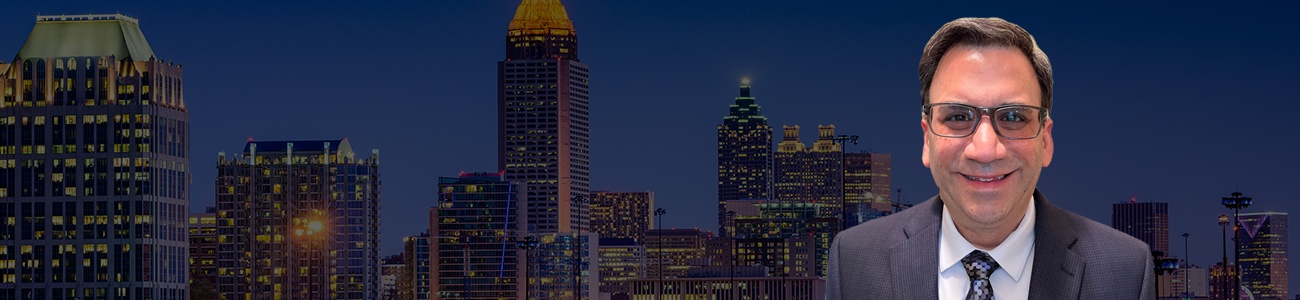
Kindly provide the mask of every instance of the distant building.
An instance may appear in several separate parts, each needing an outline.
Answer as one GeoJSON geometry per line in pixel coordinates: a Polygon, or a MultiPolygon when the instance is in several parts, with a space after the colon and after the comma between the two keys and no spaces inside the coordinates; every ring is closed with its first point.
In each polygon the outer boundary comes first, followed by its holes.
{"type": "Polygon", "coordinates": [[[193,285],[198,280],[206,280],[211,286],[215,287],[218,277],[217,258],[218,238],[216,228],[216,207],[207,207],[204,213],[189,213],[189,264],[190,284],[193,285]]]}
{"type": "Polygon", "coordinates": [[[390,300],[398,299],[398,288],[397,283],[399,279],[407,269],[405,259],[403,253],[392,255],[383,259],[381,265],[381,299],[390,300]]]}
{"type": "Polygon", "coordinates": [[[849,213],[846,222],[847,228],[892,212],[894,209],[891,194],[891,154],[860,152],[860,153],[844,153],[844,191],[846,202],[845,206],[849,213]]]}
{"type": "Polygon", "coordinates": [[[820,300],[826,298],[826,280],[818,277],[738,277],[734,278],[724,277],[705,277],[703,278],[685,278],[665,279],[661,282],[656,278],[639,279],[630,281],[633,291],[632,300],[685,299],[707,299],[730,300],[756,299],[779,300],[820,300]]]}
{"type": "Polygon", "coordinates": [[[840,145],[834,142],[834,125],[818,126],[818,138],[811,148],[805,146],[799,139],[799,126],[783,126],[784,136],[774,156],[774,191],[776,200],[793,203],[817,203],[822,210],[818,215],[841,218],[841,204],[845,190],[842,184],[843,168],[843,155],[840,145]]]}
{"type": "Polygon", "coordinates": [[[676,278],[684,276],[687,270],[692,266],[691,260],[704,257],[703,241],[713,235],[709,232],[692,229],[655,229],[647,231],[644,244],[647,252],[646,278],[663,278],[676,278]]]}
{"type": "MultiPolygon", "coordinates": [[[[140,299],[186,299],[189,281],[186,233],[190,199],[190,117],[184,101],[182,66],[156,58],[137,19],[119,14],[36,16],[34,25],[11,62],[0,61],[0,163],[0,221],[0,259],[0,294],[0,298],[45,298],[84,294],[140,299]]],[[[65,6],[62,11],[77,10],[65,6]]]]}
{"type": "Polygon", "coordinates": [[[1169,228],[1168,203],[1140,202],[1133,201],[1126,203],[1116,203],[1112,205],[1112,227],[1138,239],[1148,244],[1152,251],[1160,251],[1166,255],[1170,255],[1169,248],[1169,228]]]}
{"type": "MultiPolygon", "coordinates": [[[[736,220],[736,238],[742,242],[746,239],[786,239],[794,237],[807,237],[812,239],[807,241],[813,248],[812,256],[815,266],[813,276],[822,277],[826,276],[828,269],[830,246],[837,231],[838,219],[832,216],[819,216],[819,212],[825,211],[820,203],[802,203],[780,202],[772,202],[752,204],[759,208],[759,216],[740,218],[736,220]]],[[[802,264],[791,264],[803,260],[791,257],[787,263],[793,269],[780,269],[793,274],[803,274],[798,268],[803,268],[802,264]]],[[[794,246],[789,249],[801,248],[805,246],[794,246]]]]}
{"type": "Polygon", "coordinates": [[[749,82],[745,79],[740,87],[740,94],[729,107],[729,114],[718,127],[718,222],[720,229],[719,236],[729,236],[728,226],[723,225],[728,221],[726,201],[748,199],[765,199],[771,197],[772,173],[773,160],[772,155],[772,128],[767,124],[767,120],[761,113],[761,107],[755,103],[755,98],[751,96],[749,82]]]}
{"type": "Polygon", "coordinates": [[[1208,289],[1209,299],[1218,300],[1239,300],[1230,296],[1233,291],[1232,286],[1236,273],[1236,268],[1231,265],[1225,269],[1223,262],[1219,262],[1209,268],[1208,289]]]}
{"type": "Polygon", "coordinates": [[[652,227],[651,209],[654,205],[654,192],[621,192],[597,191],[591,193],[591,216],[593,231],[597,232],[602,239],[609,238],[627,238],[642,240],[646,231],[652,227]]]}
{"type": "Polygon", "coordinates": [[[1285,299],[1289,294],[1288,271],[1288,262],[1287,213],[1280,212],[1240,213],[1239,220],[1242,226],[1237,237],[1240,244],[1239,263],[1241,270],[1241,284],[1248,289],[1256,299],[1285,299]]]}
{"type": "Polygon", "coordinates": [[[523,278],[525,253],[517,248],[518,237],[524,233],[526,216],[523,209],[528,191],[525,181],[505,181],[505,174],[501,173],[463,173],[458,177],[439,177],[438,182],[438,202],[430,209],[429,216],[431,241],[431,261],[430,280],[433,284],[431,293],[437,298],[465,298],[483,295],[505,298],[517,298],[524,289],[523,278]]]}
{"type": "Polygon", "coordinates": [[[498,170],[505,170],[506,180],[527,182],[528,194],[527,222],[525,228],[532,232],[544,233],[590,231],[587,205],[590,176],[590,122],[588,65],[579,62],[576,31],[563,5],[558,1],[525,0],[519,5],[507,31],[505,59],[497,63],[498,107],[498,170]]]}
{"type": "Polygon", "coordinates": [[[1182,267],[1176,270],[1171,274],[1160,275],[1158,279],[1160,282],[1160,290],[1157,291],[1159,297],[1176,297],[1180,299],[1185,298],[1209,297],[1209,292],[1207,284],[1209,279],[1206,268],[1196,267],[1186,267],[1187,261],[1181,261],[1182,267]]]}
{"type": "Polygon", "coordinates": [[[531,266],[529,270],[529,289],[531,296],[527,299],[555,300],[580,299],[594,299],[599,297],[600,280],[599,263],[598,234],[589,232],[579,234],[570,233],[530,234],[539,240],[539,247],[533,251],[528,260],[531,266]]]}
{"type": "Polygon", "coordinates": [[[283,299],[287,298],[376,299],[380,295],[379,219],[381,191],[378,150],[374,150],[369,157],[357,159],[348,139],[332,140],[247,142],[241,156],[230,158],[220,153],[217,164],[216,194],[218,238],[223,247],[218,250],[218,263],[221,269],[218,292],[223,299],[283,299]]]}
{"type": "Polygon", "coordinates": [[[646,249],[644,245],[639,245],[636,239],[624,238],[600,238],[599,249],[599,272],[600,292],[615,295],[621,294],[626,295],[631,293],[627,281],[633,279],[645,278],[646,272],[646,249]]]}
{"type": "Polygon", "coordinates": [[[419,235],[405,237],[403,241],[404,249],[405,270],[397,276],[397,300],[406,300],[433,299],[431,278],[433,269],[431,250],[430,246],[431,240],[427,232],[419,235]]]}

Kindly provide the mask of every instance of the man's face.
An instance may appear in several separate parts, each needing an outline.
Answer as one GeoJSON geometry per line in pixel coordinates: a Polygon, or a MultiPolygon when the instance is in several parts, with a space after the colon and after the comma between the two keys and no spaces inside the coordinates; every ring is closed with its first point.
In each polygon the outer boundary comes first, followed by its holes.
{"type": "MultiPolygon", "coordinates": [[[[1024,140],[1007,140],[996,133],[989,116],[982,116],[975,131],[970,136],[959,138],[940,137],[931,133],[928,123],[923,118],[924,141],[923,164],[930,168],[943,200],[955,219],[975,222],[967,226],[994,226],[1001,220],[1022,215],[1031,198],[1042,167],[1049,165],[1053,150],[1051,133],[1052,121],[1048,119],[1041,133],[1036,138],[1024,140]]],[[[940,61],[930,89],[930,103],[958,103],[981,107],[994,107],[1013,104],[1041,106],[1041,92],[1033,69],[1025,55],[1016,49],[1001,47],[978,47],[958,46],[949,50],[940,61]]]]}

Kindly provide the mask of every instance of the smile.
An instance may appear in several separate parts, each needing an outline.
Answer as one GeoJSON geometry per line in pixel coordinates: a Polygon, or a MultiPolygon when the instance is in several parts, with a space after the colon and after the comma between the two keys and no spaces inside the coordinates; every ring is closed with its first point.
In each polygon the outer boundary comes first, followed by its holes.
{"type": "Polygon", "coordinates": [[[960,174],[967,179],[973,181],[986,182],[990,182],[1004,179],[1006,177],[1014,172],[1008,173],[1000,176],[994,177],[981,177],[971,176],[964,174],[960,174]]]}

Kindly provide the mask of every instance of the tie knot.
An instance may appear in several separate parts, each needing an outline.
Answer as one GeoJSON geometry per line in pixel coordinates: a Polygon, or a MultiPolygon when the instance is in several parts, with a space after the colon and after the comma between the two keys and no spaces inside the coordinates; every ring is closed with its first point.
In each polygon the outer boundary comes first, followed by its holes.
{"type": "Polygon", "coordinates": [[[988,280],[993,272],[999,268],[999,264],[986,252],[979,250],[974,250],[961,260],[966,271],[971,280],[988,280]]]}

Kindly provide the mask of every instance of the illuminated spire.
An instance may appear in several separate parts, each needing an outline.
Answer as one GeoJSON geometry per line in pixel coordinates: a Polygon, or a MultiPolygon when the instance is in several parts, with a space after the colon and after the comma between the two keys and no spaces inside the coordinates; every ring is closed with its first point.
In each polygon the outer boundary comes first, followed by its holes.
{"type": "Polygon", "coordinates": [[[577,39],[573,24],[560,0],[523,0],[518,7],[515,15],[509,25],[507,39],[507,60],[534,59],[569,59],[577,61],[577,39]]]}

